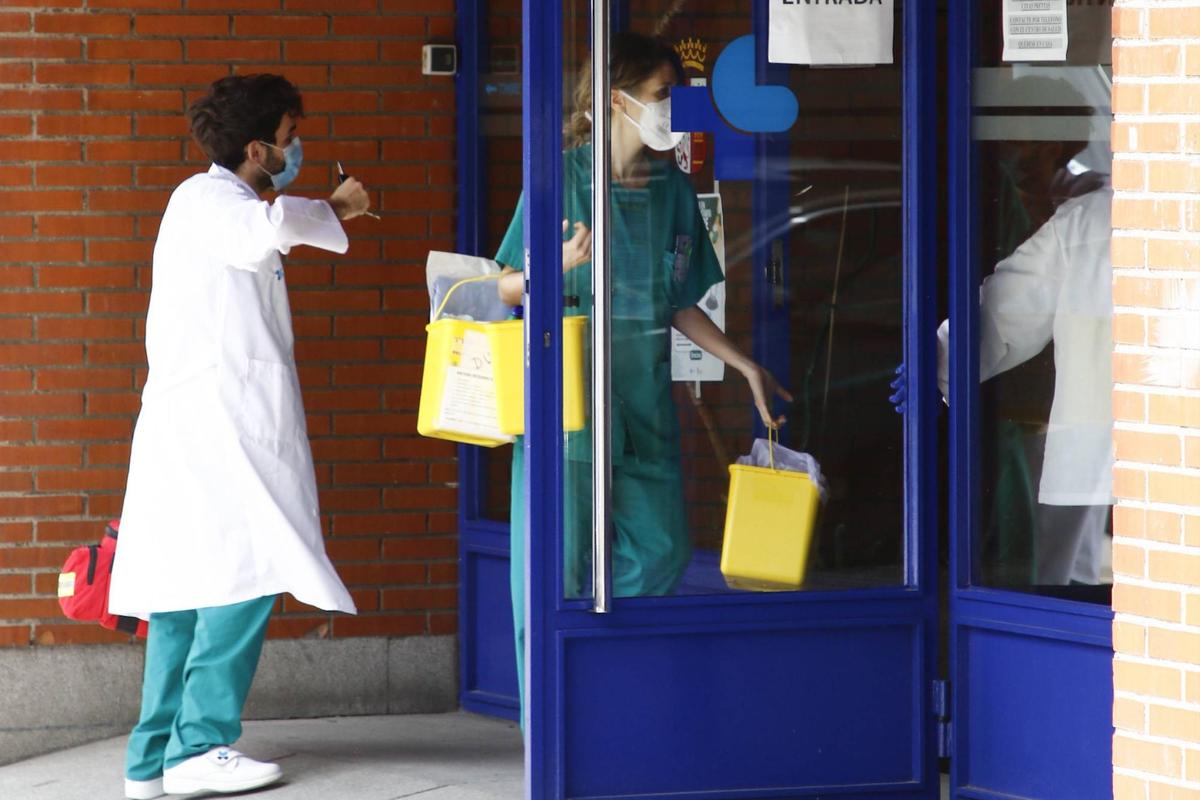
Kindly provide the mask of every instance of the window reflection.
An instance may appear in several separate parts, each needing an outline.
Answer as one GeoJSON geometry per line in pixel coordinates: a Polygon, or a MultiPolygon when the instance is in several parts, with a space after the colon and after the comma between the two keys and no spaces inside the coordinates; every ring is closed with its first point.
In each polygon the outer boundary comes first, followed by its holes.
{"type": "MultiPolygon", "coordinates": [[[[1111,572],[1111,264],[1110,123],[1111,70],[1104,64],[1079,62],[1099,55],[1073,34],[1070,61],[1064,65],[990,65],[976,70],[974,135],[976,146],[980,287],[981,516],[975,551],[975,580],[979,584],[1107,603],[1111,572]]],[[[938,334],[944,354],[950,333],[945,324],[938,334]]],[[[940,378],[944,391],[949,376],[943,358],[940,378]]],[[[1107,39],[1107,27],[1095,35],[1107,39]]]]}
{"type": "MultiPolygon", "coordinates": [[[[774,354],[771,365],[794,396],[780,440],[787,448],[814,454],[830,484],[814,533],[803,590],[843,589],[903,584],[903,425],[887,401],[889,381],[902,358],[903,327],[902,104],[902,24],[896,24],[893,65],[846,68],[779,67],[770,80],[788,85],[802,110],[793,128],[775,140],[757,168],[771,199],[757,201],[749,181],[713,181],[713,137],[693,141],[690,180],[698,193],[720,192],[725,246],[725,323],[728,336],[749,353],[757,341],[774,354]]],[[[730,592],[717,567],[724,534],[730,462],[748,452],[754,439],[754,417],[740,376],[728,370],[723,381],[676,381],[673,394],[682,432],[684,484],[694,556],[678,591],[690,593],[730,592]]],[[[751,31],[749,3],[737,3],[735,9],[693,8],[670,19],[663,34],[697,52],[697,41],[707,47],[707,71],[728,43],[751,31]]],[[[644,17],[649,25],[671,2],[633,4],[652,7],[644,17]]]]}

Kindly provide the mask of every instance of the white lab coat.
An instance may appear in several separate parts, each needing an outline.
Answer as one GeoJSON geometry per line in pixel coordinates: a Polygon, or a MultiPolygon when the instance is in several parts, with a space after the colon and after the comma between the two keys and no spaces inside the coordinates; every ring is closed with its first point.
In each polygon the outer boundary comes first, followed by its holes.
{"type": "Polygon", "coordinates": [[[151,613],[226,605],[285,592],[318,608],[355,613],[354,603],[324,552],[313,464],[294,357],[291,317],[280,255],[303,243],[343,254],[349,245],[339,220],[327,202],[286,196],[268,204],[232,172],[216,165],[180,184],[169,201],[154,250],[153,281],[146,336],[149,373],[134,434],[129,473],[109,599],[111,613],[145,618],[151,613]]]}
{"type": "MultiPolygon", "coordinates": [[[[985,380],[1029,360],[1054,341],[1055,389],[1047,430],[1038,501],[1046,505],[1109,505],[1112,501],[1112,446],[1111,365],[1112,343],[1111,188],[1107,187],[1064,202],[1041,228],[998,265],[980,287],[980,380],[985,380]]],[[[949,321],[939,328],[939,383],[944,397],[948,394],[949,321]]]]}

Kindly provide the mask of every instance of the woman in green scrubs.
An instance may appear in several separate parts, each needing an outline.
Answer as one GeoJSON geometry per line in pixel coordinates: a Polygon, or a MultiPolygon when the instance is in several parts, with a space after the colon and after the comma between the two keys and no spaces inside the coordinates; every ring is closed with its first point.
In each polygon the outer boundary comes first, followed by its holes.
{"type": "MultiPolygon", "coordinates": [[[[617,597],[672,594],[691,558],[680,463],[679,425],[671,394],[670,336],[672,326],[746,377],[763,422],[773,428],[784,421],[771,415],[770,403],[775,393],[792,400],[767,371],[743,354],[696,304],[723,276],[690,184],[669,159],[650,157],[646,150],[671,151],[682,135],[670,132],[669,90],[682,80],[683,70],[675,51],[662,40],[626,33],[613,36],[611,64],[612,152],[611,274],[613,591],[617,597]]],[[[563,250],[564,294],[579,301],[563,310],[568,315],[591,315],[591,217],[592,149],[590,141],[591,74],[585,66],[576,91],[576,111],[567,129],[578,145],[563,153],[563,250]]],[[[569,597],[584,594],[590,578],[592,432],[590,426],[568,435],[564,469],[565,594],[569,597]]],[[[519,682],[524,699],[524,453],[521,441],[516,443],[512,465],[511,580],[519,682]]],[[[523,199],[495,258],[506,269],[498,290],[506,303],[516,306],[523,301],[523,199]]]]}

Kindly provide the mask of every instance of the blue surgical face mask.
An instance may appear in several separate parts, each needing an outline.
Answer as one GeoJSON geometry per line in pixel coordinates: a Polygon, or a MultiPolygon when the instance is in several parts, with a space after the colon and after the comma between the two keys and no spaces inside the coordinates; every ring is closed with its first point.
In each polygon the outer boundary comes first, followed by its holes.
{"type": "Polygon", "coordinates": [[[303,161],[303,152],[300,138],[296,136],[286,148],[281,148],[276,145],[266,142],[261,142],[275,149],[283,151],[285,164],[283,169],[276,174],[267,173],[271,180],[273,186],[276,191],[282,191],[293,182],[301,168],[303,161]]]}

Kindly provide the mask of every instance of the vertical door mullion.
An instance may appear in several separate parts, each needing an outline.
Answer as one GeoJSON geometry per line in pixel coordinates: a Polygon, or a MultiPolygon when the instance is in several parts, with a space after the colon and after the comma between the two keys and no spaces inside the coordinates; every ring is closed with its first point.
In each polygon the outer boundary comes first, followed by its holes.
{"type": "Polygon", "coordinates": [[[539,799],[562,796],[558,729],[561,710],[558,705],[555,622],[561,599],[560,531],[563,519],[561,426],[562,422],[561,308],[562,304],[561,172],[562,8],[560,0],[522,0],[523,98],[522,116],[526,294],[525,299],[525,448],[526,570],[526,704],[525,713],[527,797],[539,799]]]}
{"type": "MultiPolygon", "coordinates": [[[[937,565],[939,484],[937,429],[940,401],[936,392],[937,260],[936,234],[939,121],[936,107],[938,56],[935,36],[937,7],[935,0],[906,0],[903,9],[903,198],[904,256],[903,273],[904,329],[903,357],[908,373],[908,411],[904,418],[905,540],[905,582],[920,589],[927,620],[938,620],[939,580],[937,565]]],[[[937,732],[932,700],[941,633],[933,623],[924,632],[921,694],[917,706],[925,711],[924,718],[915,722],[920,744],[914,759],[935,797],[940,790],[937,763],[937,732]]]]}
{"type": "Polygon", "coordinates": [[[970,728],[961,686],[954,685],[960,674],[963,654],[956,617],[960,593],[970,588],[974,578],[974,536],[979,520],[978,462],[979,453],[978,364],[979,310],[978,298],[979,268],[976,257],[977,223],[974,205],[974,147],[972,137],[973,102],[972,97],[976,15],[973,3],[951,3],[948,12],[949,43],[948,78],[949,197],[948,224],[950,233],[949,266],[950,363],[949,558],[951,718],[953,727],[951,774],[951,797],[957,797],[958,787],[964,785],[969,770],[965,758],[970,728]]]}
{"type": "Polygon", "coordinates": [[[950,348],[950,428],[951,432],[950,475],[951,484],[950,505],[954,545],[951,549],[953,589],[967,589],[973,581],[972,534],[977,528],[979,510],[978,506],[977,465],[979,441],[979,418],[978,399],[979,367],[976,343],[979,339],[978,289],[979,283],[979,265],[975,256],[977,221],[974,212],[974,149],[971,129],[975,14],[970,4],[953,4],[950,9],[951,51],[949,81],[950,196],[949,211],[950,248],[949,303],[951,327],[950,348]]]}

